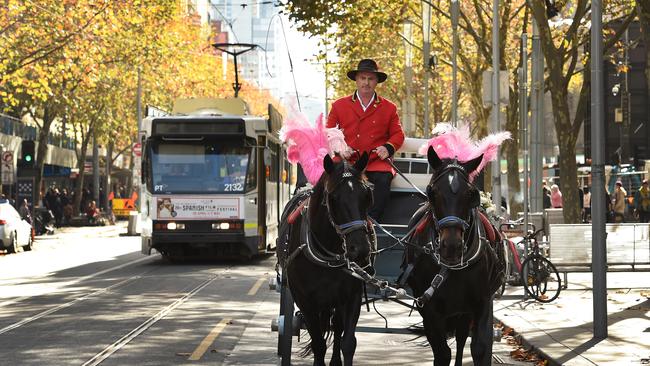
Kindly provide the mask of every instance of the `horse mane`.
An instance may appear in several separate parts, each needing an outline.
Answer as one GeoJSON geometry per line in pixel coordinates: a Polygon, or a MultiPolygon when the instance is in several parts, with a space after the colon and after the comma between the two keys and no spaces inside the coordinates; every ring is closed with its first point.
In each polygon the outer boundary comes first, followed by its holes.
{"type": "Polygon", "coordinates": [[[469,125],[464,125],[456,128],[446,122],[436,125],[433,131],[434,137],[421,146],[418,152],[426,157],[429,146],[432,146],[440,159],[457,159],[461,162],[466,162],[478,157],[483,154],[481,162],[475,171],[471,172],[469,177],[471,182],[482,171],[489,162],[495,160],[497,157],[499,146],[506,140],[511,138],[510,132],[504,131],[490,134],[479,141],[475,141],[471,138],[470,133],[469,125]]]}
{"type": "Polygon", "coordinates": [[[316,184],[324,171],[323,164],[323,159],[325,155],[343,151],[348,148],[344,138],[343,132],[337,128],[325,128],[322,112],[317,119],[315,125],[311,125],[305,116],[299,113],[295,113],[285,120],[283,126],[280,131],[280,139],[288,145],[287,152],[287,157],[290,162],[300,164],[308,180],[312,185],[316,184]]]}

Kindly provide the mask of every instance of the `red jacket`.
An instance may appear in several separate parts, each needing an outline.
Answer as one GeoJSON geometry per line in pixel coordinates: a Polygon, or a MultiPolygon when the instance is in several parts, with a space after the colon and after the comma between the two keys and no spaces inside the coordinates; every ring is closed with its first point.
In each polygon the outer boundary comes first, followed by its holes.
{"type": "MultiPolygon", "coordinates": [[[[328,116],[326,128],[338,127],[343,131],[347,145],[361,153],[370,151],[385,144],[391,156],[402,146],[405,136],[400,123],[395,104],[384,98],[375,95],[375,100],[364,112],[355,93],[335,101],[328,116]]],[[[366,169],[368,171],[384,171],[396,174],[388,162],[381,160],[374,151],[370,156],[370,160],[366,169]]]]}

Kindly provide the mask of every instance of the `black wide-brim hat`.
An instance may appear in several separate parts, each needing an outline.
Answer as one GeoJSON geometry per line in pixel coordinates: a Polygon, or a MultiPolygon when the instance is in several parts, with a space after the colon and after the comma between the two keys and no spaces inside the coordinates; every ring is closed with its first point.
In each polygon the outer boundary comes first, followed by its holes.
{"type": "Polygon", "coordinates": [[[348,71],[347,74],[348,78],[352,80],[356,80],[356,74],[359,72],[371,72],[376,74],[378,78],[378,83],[384,82],[387,78],[387,74],[383,72],[379,71],[377,63],[371,59],[362,59],[358,64],[357,69],[348,71]]]}

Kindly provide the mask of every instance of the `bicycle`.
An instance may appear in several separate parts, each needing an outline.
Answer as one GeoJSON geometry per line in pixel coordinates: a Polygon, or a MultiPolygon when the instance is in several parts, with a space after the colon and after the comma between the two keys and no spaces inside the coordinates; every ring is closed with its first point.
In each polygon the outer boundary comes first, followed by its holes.
{"type": "Polygon", "coordinates": [[[548,303],[554,300],[559,296],[561,289],[561,280],[560,275],[555,266],[542,253],[536,237],[544,229],[535,230],[534,224],[529,224],[532,228],[527,234],[516,243],[507,237],[506,232],[503,228],[512,229],[518,226],[522,226],[523,222],[520,220],[516,221],[509,221],[498,226],[503,238],[502,243],[505,256],[505,279],[501,289],[500,294],[502,295],[505,289],[506,282],[510,284],[520,284],[524,286],[526,293],[536,300],[543,303],[548,303]],[[520,256],[527,250],[525,258],[522,263],[520,256]]]}

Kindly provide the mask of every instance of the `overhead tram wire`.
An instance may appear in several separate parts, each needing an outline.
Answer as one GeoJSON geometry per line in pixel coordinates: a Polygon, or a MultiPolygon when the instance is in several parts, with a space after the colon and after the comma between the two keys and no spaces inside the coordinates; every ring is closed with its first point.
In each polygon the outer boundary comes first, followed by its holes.
{"type": "Polygon", "coordinates": [[[293,67],[292,59],[284,27],[284,24],[280,13],[276,13],[271,18],[268,25],[265,43],[265,47],[263,49],[265,53],[265,63],[269,76],[274,77],[271,73],[268,67],[268,57],[266,57],[266,49],[268,45],[268,39],[270,32],[271,26],[275,17],[279,18],[281,25],[282,32],[289,61],[290,67],[290,73],[291,71],[294,86],[294,90],[296,95],[296,99],[298,106],[299,111],[302,112],[299,94],[297,88],[295,73],[293,67]]]}
{"type": "Polygon", "coordinates": [[[210,5],[219,15],[226,23],[229,27],[235,39],[236,43],[240,43],[232,25],[233,22],[234,24],[234,20],[232,21],[226,18],[216,5],[212,1],[208,0],[210,5]]]}

